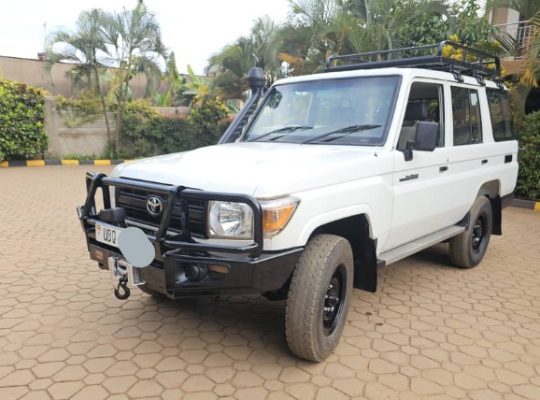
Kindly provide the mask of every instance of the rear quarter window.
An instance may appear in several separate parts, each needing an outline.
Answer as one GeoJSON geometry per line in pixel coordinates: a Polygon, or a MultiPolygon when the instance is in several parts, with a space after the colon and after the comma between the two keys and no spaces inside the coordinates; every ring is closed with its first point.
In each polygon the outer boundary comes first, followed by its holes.
{"type": "Polygon", "coordinates": [[[493,137],[496,142],[510,140],[516,140],[513,131],[513,123],[508,92],[498,89],[490,89],[486,89],[493,132],[493,137]]]}

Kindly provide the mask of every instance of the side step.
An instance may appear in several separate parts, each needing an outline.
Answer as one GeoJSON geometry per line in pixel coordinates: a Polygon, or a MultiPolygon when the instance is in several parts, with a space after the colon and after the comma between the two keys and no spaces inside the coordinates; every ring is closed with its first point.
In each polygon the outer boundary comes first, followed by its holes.
{"type": "Polygon", "coordinates": [[[461,226],[452,226],[436,232],[400,246],[381,254],[378,259],[382,261],[387,265],[394,263],[400,260],[443,241],[448,239],[465,231],[466,228],[461,226]]]}

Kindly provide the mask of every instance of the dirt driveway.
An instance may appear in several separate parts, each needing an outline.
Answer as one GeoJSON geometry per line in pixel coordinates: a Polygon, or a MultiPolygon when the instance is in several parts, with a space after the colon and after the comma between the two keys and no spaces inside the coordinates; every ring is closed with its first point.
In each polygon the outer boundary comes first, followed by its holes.
{"type": "Polygon", "coordinates": [[[88,258],[83,237],[74,209],[84,198],[84,174],[88,166],[0,169],[0,399],[102,399],[151,398],[174,399],[319,399],[336,400],[348,398],[387,399],[540,399],[540,213],[509,208],[504,215],[504,237],[494,237],[484,262],[472,271],[449,268],[444,244],[381,270],[380,290],[375,294],[356,291],[342,343],[326,362],[315,364],[300,361],[289,355],[283,335],[283,304],[258,299],[234,298],[158,302],[138,291],[127,301],[115,300],[107,271],[100,271],[88,258]]]}

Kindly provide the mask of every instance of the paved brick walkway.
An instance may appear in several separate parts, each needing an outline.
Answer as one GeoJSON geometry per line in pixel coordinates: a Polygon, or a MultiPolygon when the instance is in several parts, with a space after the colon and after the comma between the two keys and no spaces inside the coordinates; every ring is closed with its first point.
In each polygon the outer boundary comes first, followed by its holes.
{"type": "Polygon", "coordinates": [[[0,399],[116,399],[137,398],[190,399],[343,399],[348,398],[389,399],[540,399],[540,213],[510,208],[504,216],[505,237],[494,237],[485,260],[478,268],[466,271],[448,267],[445,249],[442,245],[382,270],[378,294],[356,291],[342,343],[325,363],[311,364],[297,360],[288,353],[283,335],[283,304],[257,299],[236,298],[158,302],[138,291],[125,303],[114,298],[108,274],[89,261],[74,208],[84,199],[84,167],[49,167],[0,170],[0,399]]]}

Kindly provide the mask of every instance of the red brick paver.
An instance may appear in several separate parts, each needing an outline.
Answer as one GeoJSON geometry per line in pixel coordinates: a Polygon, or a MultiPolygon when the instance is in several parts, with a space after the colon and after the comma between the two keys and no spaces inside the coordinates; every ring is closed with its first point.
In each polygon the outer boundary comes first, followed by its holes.
{"type": "Polygon", "coordinates": [[[283,335],[283,304],[241,297],[158,302],[136,291],[128,301],[115,300],[108,275],[89,260],[74,208],[84,199],[84,167],[47,167],[0,170],[0,399],[124,399],[128,398],[197,399],[403,399],[540,399],[540,213],[512,208],[505,212],[502,237],[493,237],[485,261],[472,271],[450,268],[445,245],[440,245],[380,271],[380,290],[375,294],[356,291],[341,344],[325,363],[313,364],[297,360],[288,352],[283,335]]]}

